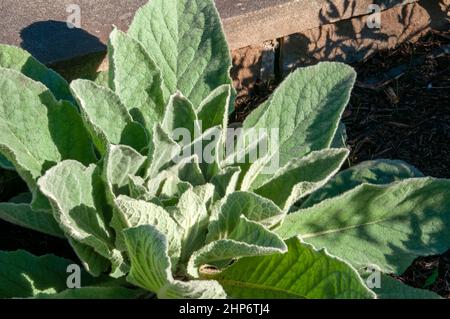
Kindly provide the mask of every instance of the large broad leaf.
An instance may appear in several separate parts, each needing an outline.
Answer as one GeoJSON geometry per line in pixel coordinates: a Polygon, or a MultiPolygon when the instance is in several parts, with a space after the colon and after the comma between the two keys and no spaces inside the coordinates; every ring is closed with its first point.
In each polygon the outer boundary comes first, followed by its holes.
{"type": "Polygon", "coordinates": [[[194,155],[187,158],[183,158],[178,161],[175,165],[167,169],[168,172],[174,174],[182,181],[187,182],[194,186],[204,185],[206,182],[204,177],[200,166],[198,156],[194,155]]]}
{"type": "Polygon", "coordinates": [[[153,197],[149,192],[149,191],[145,186],[145,181],[142,177],[138,176],[129,176],[128,186],[129,190],[129,194],[131,198],[138,199],[143,199],[147,201],[148,201],[153,197]]]}
{"type": "Polygon", "coordinates": [[[138,289],[131,289],[108,283],[104,279],[100,280],[90,277],[85,271],[81,271],[80,284],[81,288],[68,288],[68,280],[71,273],[69,266],[76,264],[72,261],[52,255],[35,256],[25,251],[4,252],[0,250],[0,280],[2,284],[0,287],[0,298],[27,298],[50,299],[123,299],[136,298],[143,295],[143,291],[138,289]]]}
{"type": "Polygon", "coordinates": [[[171,96],[167,105],[166,110],[162,124],[162,128],[177,142],[180,141],[173,136],[177,129],[182,129],[187,130],[184,132],[189,134],[190,139],[192,139],[198,130],[197,116],[195,112],[194,108],[190,101],[183,96],[180,92],[178,92],[171,96]]]}
{"type": "Polygon", "coordinates": [[[300,210],[287,216],[283,224],[276,232],[284,238],[288,238],[298,235],[305,241],[312,244],[318,248],[326,248],[331,253],[348,261],[358,269],[376,264],[382,272],[400,274],[404,272],[414,259],[420,256],[440,254],[446,251],[450,245],[450,238],[448,231],[450,224],[450,181],[428,178],[406,180],[387,185],[376,185],[364,184],[340,196],[326,200],[310,208],[300,210]]]}
{"type": "Polygon", "coordinates": [[[188,161],[194,157],[196,164],[200,167],[202,175],[208,181],[220,171],[219,163],[220,161],[220,149],[223,133],[223,132],[218,125],[207,130],[200,135],[200,131],[191,138],[187,140],[181,141],[182,147],[179,154],[176,155],[172,160],[172,162],[180,164],[184,161],[188,161]]]}
{"type": "Polygon", "coordinates": [[[115,204],[114,200],[119,194],[128,194],[128,185],[130,176],[137,175],[146,160],[146,157],[142,155],[132,148],[124,145],[109,145],[107,152],[104,159],[103,170],[102,176],[105,184],[106,185],[107,197],[111,205],[115,204]]]}
{"type": "Polygon", "coordinates": [[[212,0],[184,0],[174,1],[152,0],[138,11],[129,29],[128,34],[140,41],[151,57],[161,69],[163,76],[164,91],[166,99],[172,94],[179,90],[197,107],[209,94],[212,90],[223,84],[231,84],[229,73],[231,62],[228,46],[221,25],[220,17],[212,0]]]}
{"type": "Polygon", "coordinates": [[[156,293],[159,298],[223,298],[226,296],[223,290],[217,282],[213,281],[198,281],[182,282],[174,280],[171,271],[171,265],[170,258],[168,254],[169,249],[166,237],[150,224],[137,227],[128,229],[124,231],[125,239],[131,263],[131,270],[127,278],[132,283],[143,288],[156,293]]]}
{"type": "Polygon", "coordinates": [[[245,243],[229,239],[224,239],[215,241],[203,247],[192,255],[188,263],[187,271],[190,276],[197,278],[202,266],[212,267],[212,265],[217,268],[223,268],[227,266],[235,259],[246,257],[270,255],[271,254],[284,252],[282,249],[274,247],[267,247],[245,243]]]}
{"type": "Polygon", "coordinates": [[[215,187],[215,189],[219,197],[222,198],[231,193],[235,191],[238,181],[239,175],[242,170],[238,167],[229,166],[223,169],[216,175],[212,177],[211,182],[215,187]]]}
{"type": "Polygon", "coordinates": [[[240,217],[244,216],[250,220],[255,221],[267,227],[271,227],[281,222],[285,216],[285,213],[271,201],[254,193],[248,192],[233,192],[223,199],[217,216],[212,216],[211,221],[209,225],[208,242],[223,238],[229,238],[228,235],[236,228],[240,221],[240,217]]]}
{"type": "Polygon", "coordinates": [[[222,85],[210,93],[201,103],[198,109],[198,118],[202,123],[202,127],[203,131],[204,131],[215,126],[220,126],[224,129],[226,129],[228,124],[228,119],[229,109],[231,101],[231,90],[232,90],[230,85],[222,85]]]}
{"type": "Polygon", "coordinates": [[[110,80],[110,85],[115,91],[134,119],[147,128],[148,132],[152,132],[154,125],[162,119],[164,112],[164,102],[161,87],[161,74],[159,69],[153,60],[148,55],[140,43],[129,37],[121,31],[114,29],[110,36],[109,44],[110,80]]]}
{"type": "Polygon", "coordinates": [[[217,280],[223,287],[229,296],[233,298],[250,298],[254,299],[267,298],[308,298],[315,299],[338,298],[373,298],[374,294],[367,289],[355,270],[343,261],[329,255],[324,251],[317,251],[295,238],[287,240],[288,252],[284,254],[274,254],[269,256],[242,258],[223,271],[213,275],[206,275],[206,277],[217,280]]]}
{"type": "Polygon", "coordinates": [[[14,46],[0,44],[0,67],[10,69],[20,72],[26,76],[45,85],[53,94],[58,99],[62,99],[70,101],[73,101],[68,84],[62,77],[52,70],[48,68],[33,57],[26,51],[14,46]]]}
{"type": "Polygon", "coordinates": [[[269,180],[262,185],[256,188],[255,193],[272,200],[282,209],[287,210],[300,199],[308,195],[325,184],[331,177],[337,173],[350,152],[346,149],[327,149],[314,152],[303,158],[291,160],[286,166],[281,169],[269,180]]]}
{"type": "Polygon", "coordinates": [[[100,171],[94,164],[86,168],[78,162],[68,160],[61,163],[49,170],[38,182],[40,189],[49,199],[54,209],[54,216],[68,237],[92,248],[99,254],[112,262],[114,273],[122,264],[120,255],[113,245],[113,239],[108,225],[111,218],[110,208],[106,206],[106,193],[101,180],[100,171]]]}
{"type": "Polygon", "coordinates": [[[2,133],[0,137],[0,151],[13,164],[20,175],[27,183],[31,191],[36,191],[36,180],[49,168],[64,159],[74,159],[86,165],[96,160],[93,151],[88,134],[85,130],[82,121],[75,107],[66,101],[58,102],[49,90],[43,84],[36,82],[13,70],[0,68],[0,129],[2,133]]]}
{"type": "Polygon", "coordinates": [[[212,203],[214,195],[215,187],[214,185],[210,183],[205,183],[207,184],[197,186],[193,188],[193,192],[198,196],[201,201],[202,202],[206,204],[207,208],[209,208],[209,205],[212,203]]]}
{"type": "Polygon", "coordinates": [[[314,66],[299,69],[288,76],[268,101],[259,107],[254,115],[244,122],[244,129],[255,128],[268,130],[268,134],[279,134],[279,142],[278,153],[273,152],[272,156],[279,156],[280,165],[284,166],[293,158],[301,157],[313,151],[330,147],[338,127],[342,113],[349,100],[351,91],[356,77],[355,71],[345,64],[324,62],[314,66]],[[272,133],[271,129],[279,130],[272,133]]]}
{"type": "Polygon", "coordinates": [[[166,286],[164,290],[160,293],[158,297],[162,299],[180,299],[184,298],[189,299],[226,299],[226,294],[222,287],[217,281],[206,280],[192,280],[187,282],[175,281],[166,286]]]}
{"type": "Polygon", "coordinates": [[[182,239],[181,262],[186,262],[194,251],[200,248],[204,243],[206,236],[209,218],[205,199],[198,196],[193,189],[189,189],[181,195],[177,205],[177,210],[173,211],[172,215],[183,231],[182,239]]]}
{"type": "Polygon", "coordinates": [[[166,237],[153,226],[149,225],[145,225],[127,229],[123,232],[131,264],[131,269],[127,279],[132,283],[157,294],[166,284],[172,278],[168,244],[166,237]]]}
{"type": "Polygon", "coordinates": [[[419,177],[423,177],[423,174],[414,167],[402,161],[394,160],[375,160],[373,161],[367,161],[347,169],[339,173],[335,176],[326,184],[310,196],[302,203],[301,208],[306,208],[318,203],[319,203],[325,199],[337,196],[364,183],[368,183],[378,185],[387,184],[409,178],[419,177]]]}
{"type": "Polygon", "coordinates": [[[0,219],[2,219],[13,224],[17,225],[47,234],[62,238],[64,238],[64,235],[54,217],[51,213],[32,210],[29,204],[21,203],[0,203],[0,219]]]}
{"type": "Polygon", "coordinates": [[[0,155],[0,168],[7,170],[11,170],[14,171],[15,169],[14,165],[4,157],[5,156],[0,155]]]}
{"type": "MultiPolygon", "coordinates": [[[[68,266],[74,264],[72,261],[52,255],[46,255],[38,257],[22,250],[10,252],[0,251],[0,298],[24,298],[37,296],[39,294],[53,294],[63,291],[67,289],[68,266]]],[[[92,279],[84,272],[82,272],[81,283],[83,285],[91,283],[92,279]]]]}
{"type": "Polygon", "coordinates": [[[146,173],[146,177],[153,178],[162,170],[164,166],[171,162],[172,158],[174,158],[181,150],[181,146],[172,139],[166,131],[162,128],[160,124],[156,124],[153,130],[153,148],[151,156],[151,162],[146,173]]]}
{"type": "Polygon", "coordinates": [[[71,83],[71,88],[80,106],[84,122],[96,146],[101,154],[105,154],[108,144],[123,144],[128,145],[139,151],[140,151],[148,145],[148,138],[144,128],[140,123],[133,121],[125,106],[121,102],[118,96],[112,91],[107,88],[99,86],[93,82],[85,80],[76,80],[71,83]]]}
{"type": "Polygon", "coordinates": [[[441,297],[435,293],[428,290],[415,288],[407,285],[398,280],[391,277],[382,273],[378,273],[375,277],[369,277],[374,274],[371,272],[367,272],[362,274],[363,279],[367,282],[366,283],[371,283],[370,287],[373,292],[376,293],[378,299],[441,299],[441,297]]]}
{"type": "MultiPolygon", "coordinates": [[[[160,187],[158,189],[156,193],[159,199],[160,199],[164,202],[170,201],[175,201],[171,206],[176,204],[176,203],[182,194],[193,186],[190,183],[183,181],[177,176],[171,172],[163,171],[161,175],[166,175],[166,176],[160,187]]],[[[149,180],[149,186],[151,183],[149,180]]],[[[153,192],[153,186],[152,188],[152,194],[153,192]]],[[[160,176],[157,177],[156,179],[160,176]]]]}
{"type": "Polygon", "coordinates": [[[99,276],[107,271],[111,266],[111,262],[107,259],[98,253],[90,246],[81,243],[71,238],[67,239],[72,247],[82,263],[82,264],[87,271],[94,276],[99,276]]]}
{"type": "Polygon", "coordinates": [[[229,230],[226,234],[221,234],[224,239],[220,239],[212,242],[194,253],[189,262],[188,267],[188,273],[196,278],[198,268],[205,264],[213,264],[219,267],[228,265],[231,260],[243,257],[269,255],[275,253],[282,253],[287,251],[287,247],[281,238],[268,230],[260,224],[249,220],[242,215],[234,228],[229,230]]]}
{"type": "Polygon", "coordinates": [[[175,221],[171,217],[167,211],[163,208],[154,204],[140,200],[136,200],[125,196],[119,196],[116,201],[116,203],[120,217],[121,227],[120,229],[116,229],[118,238],[122,239],[123,235],[121,231],[127,228],[136,227],[142,225],[152,225],[159,231],[165,235],[167,239],[169,247],[169,254],[173,267],[176,267],[180,255],[181,247],[181,232],[179,227],[175,221]]]}
{"type": "MultiPolygon", "coordinates": [[[[249,190],[256,179],[271,160],[272,155],[268,149],[271,145],[271,149],[279,147],[277,141],[273,141],[269,142],[268,137],[267,130],[261,130],[251,129],[247,131],[240,128],[235,128],[226,132],[224,147],[220,151],[222,152],[219,157],[222,167],[236,166],[240,168],[240,174],[237,186],[241,190],[245,191],[249,190]]],[[[275,157],[274,162],[270,164],[278,169],[279,164],[275,157]]],[[[270,171],[267,178],[269,177],[274,173],[270,171]]],[[[261,175],[266,175],[267,173],[261,175]]]]}
{"type": "Polygon", "coordinates": [[[106,71],[102,71],[98,72],[93,80],[97,85],[102,86],[108,88],[109,86],[109,70],[104,70],[106,71]]]}

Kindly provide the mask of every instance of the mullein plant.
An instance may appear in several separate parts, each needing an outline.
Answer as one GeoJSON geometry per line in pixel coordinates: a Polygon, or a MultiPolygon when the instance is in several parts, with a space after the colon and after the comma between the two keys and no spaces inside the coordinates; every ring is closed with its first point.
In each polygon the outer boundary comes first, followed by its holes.
{"type": "Polygon", "coordinates": [[[24,179],[30,191],[0,205],[0,217],[5,221],[67,240],[82,263],[81,288],[68,289],[67,268],[76,262],[52,255],[35,256],[23,250],[0,252],[0,297],[43,298],[438,298],[434,293],[404,285],[389,276],[402,274],[417,257],[442,253],[450,247],[450,180],[424,177],[420,171],[401,161],[377,160],[340,170],[349,153],[345,146],[345,129],[340,120],[357,76],[351,67],[338,63],[324,63],[296,70],[285,79],[270,98],[249,115],[242,125],[242,132],[265,130],[263,140],[278,141],[255,161],[246,160],[255,150],[255,143],[248,143],[225,157],[226,146],[235,143],[227,133],[228,116],[232,110],[235,95],[229,75],[231,59],[219,16],[212,0],[152,0],[138,11],[127,33],[114,29],[108,43],[109,70],[96,81],[76,80],[70,84],[20,48],[0,45],[0,138],[1,166],[15,170],[24,179]],[[212,161],[204,161],[199,154],[179,157],[212,141],[212,161]],[[197,136],[191,142],[182,141],[173,134],[178,128],[197,136]],[[264,169],[275,160],[279,168],[269,172],[264,169]],[[373,274],[378,274],[378,283],[374,285],[373,274]]]}

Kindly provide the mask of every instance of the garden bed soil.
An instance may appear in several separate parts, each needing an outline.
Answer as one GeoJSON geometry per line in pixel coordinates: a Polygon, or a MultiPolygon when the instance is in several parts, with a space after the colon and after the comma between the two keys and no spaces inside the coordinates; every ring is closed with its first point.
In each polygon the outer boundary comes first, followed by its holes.
{"type": "MultiPolygon", "coordinates": [[[[435,177],[450,178],[450,57],[448,53],[450,42],[450,34],[435,31],[424,37],[414,44],[407,43],[394,50],[378,53],[367,60],[354,65],[358,73],[358,82],[352,94],[351,100],[343,116],[343,120],[347,127],[348,145],[351,150],[349,164],[353,165],[366,160],[379,159],[401,159],[415,166],[425,174],[435,177]]],[[[25,249],[37,255],[51,253],[76,260],[74,253],[66,241],[47,236],[0,221],[0,250],[25,249]]],[[[398,279],[414,287],[430,289],[444,297],[450,298],[450,250],[443,255],[420,258],[398,279]]],[[[265,100],[277,86],[273,83],[269,84],[258,83],[251,94],[238,98],[236,102],[236,110],[231,117],[232,122],[243,121],[248,114],[265,100]]],[[[26,190],[26,186],[14,172],[0,171],[0,200],[5,201],[26,190]]]]}

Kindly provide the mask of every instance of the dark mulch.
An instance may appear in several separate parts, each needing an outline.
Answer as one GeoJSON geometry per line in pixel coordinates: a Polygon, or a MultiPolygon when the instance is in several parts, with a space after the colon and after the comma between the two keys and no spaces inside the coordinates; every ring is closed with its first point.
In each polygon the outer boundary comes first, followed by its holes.
{"type": "MultiPolygon", "coordinates": [[[[355,65],[358,75],[358,84],[353,91],[351,100],[343,118],[347,126],[348,144],[351,149],[350,162],[354,164],[367,160],[382,158],[402,159],[412,164],[429,176],[450,178],[450,79],[449,75],[450,61],[449,54],[437,57],[436,50],[450,45],[449,35],[432,33],[414,44],[405,44],[395,50],[379,53],[363,63],[355,65]],[[379,89],[371,89],[366,87],[376,85],[378,81],[382,82],[379,89]],[[398,77],[392,81],[386,81],[386,75],[398,77]]],[[[0,221],[0,250],[25,249],[39,256],[49,252],[70,258],[76,258],[67,242],[18,227],[0,221]]],[[[442,296],[450,298],[450,251],[443,255],[420,258],[398,279],[414,287],[431,289],[442,296]]],[[[236,110],[231,117],[232,122],[241,122],[255,108],[267,99],[277,85],[258,83],[251,94],[239,98],[236,102],[236,110]]],[[[0,201],[5,201],[17,194],[26,190],[26,186],[15,173],[0,170],[0,201]]]]}
{"type": "Polygon", "coordinates": [[[440,57],[426,58],[430,55],[438,56],[437,52],[450,44],[449,38],[433,33],[421,39],[417,44],[405,44],[393,51],[381,52],[366,62],[355,65],[359,76],[358,80],[359,86],[373,78],[382,77],[378,75],[403,66],[406,70],[404,75],[376,90],[356,86],[353,92],[351,102],[344,115],[343,119],[348,129],[348,144],[352,149],[351,160],[353,164],[363,161],[378,158],[400,159],[408,162],[418,168],[427,175],[450,178],[450,54],[444,54],[440,57]]]}

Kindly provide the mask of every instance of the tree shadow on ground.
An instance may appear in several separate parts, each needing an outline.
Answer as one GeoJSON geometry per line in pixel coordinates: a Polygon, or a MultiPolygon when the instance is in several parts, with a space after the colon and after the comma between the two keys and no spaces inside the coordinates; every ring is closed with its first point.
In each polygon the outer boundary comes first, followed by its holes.
{"type": "Polygon", "coordinates": [[[21,47],[26,50],[41,62],[51,67],[63,76],[69,81],[78,78],[86,78],[93,79],[100,65],[104,59],[106,51],[106,46],[95,36],[80,28],[69,28],[68,24],[60,21],[49,20],[36,22],[21,30],[20,36],[22,40],[21,47]]]}
{"type": "Polygon", "coordinates": [[[284,55],[283,68],[285,74],[300,66],[315,64],[319,61],[336,61],[351,63],[367,59],[379,49],[383,48],[392,49],[400,43],[416,40],[427,32],[433,27],[445,25],[448,18],[447,14],[449,6],[444,5],[443,1],[420,1],[397,7],[403,1],[390,1],[380,0],[375,2],[382,8],[380,28],[371,28],[367,23],[369,15],[359,16],[356,11],[356,0],[345,0],[340,7],[336,6],[335,1],[327,0],[327,6],[320,10],[318,18],[321,23],[321,27],[295,34],[286,39],[284,45],[285,51],[289,53],[284,55]],[[336,22],[341,17],[354,17],[336,22]]]}

